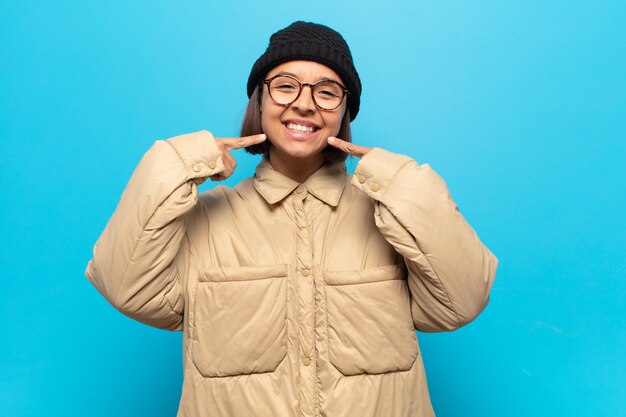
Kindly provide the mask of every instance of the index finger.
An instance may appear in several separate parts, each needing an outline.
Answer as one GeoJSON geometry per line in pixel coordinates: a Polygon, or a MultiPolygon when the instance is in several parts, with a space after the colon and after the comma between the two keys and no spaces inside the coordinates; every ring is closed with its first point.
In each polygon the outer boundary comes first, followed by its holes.
{"type": "Polygon", "coordinates": [[[244,136],[246,137],[224,138],[217,138],[224,144],[228,150],[238,149],[257,144],[262,142],[266,140],[266,134],[256,134],[258,135],[244,136]]]}
{"type": "Polygon", "coordinates": [[[336,137],[328,137],[328,143],[332,146],[341,150],[351,155],[361,158],[369,152],[373,148],[357,145],[351,142],[345,141],[336,137]]]}

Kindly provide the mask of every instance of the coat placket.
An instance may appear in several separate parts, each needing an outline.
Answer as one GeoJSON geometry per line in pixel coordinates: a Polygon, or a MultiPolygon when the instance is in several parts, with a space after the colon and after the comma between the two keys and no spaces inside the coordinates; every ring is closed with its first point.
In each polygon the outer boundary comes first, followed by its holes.
{"type": "Polygon", "coordinates": [[[299,411],[303,417],[314,416],[316,407],[315,395],[316,385],[316,371],[317,361],[315,353],[315,289],[311,235],[312,231],[312,217],[310,211],[310,196],[305,185],[298,185],[293,196],[293,205],[296,230],[296,266],[295,283],[297,298],[297,310],[296,314],[298,318],[296,325],[298,329],[298,381],[299,411]]]}

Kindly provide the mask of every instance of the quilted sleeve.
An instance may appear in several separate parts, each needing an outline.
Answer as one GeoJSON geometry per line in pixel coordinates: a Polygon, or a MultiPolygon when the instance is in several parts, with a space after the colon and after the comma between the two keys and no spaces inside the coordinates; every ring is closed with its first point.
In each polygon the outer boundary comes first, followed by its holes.
{"type": "Polygon", "coordinates": [[[408,156],[394,153],[378,148],[374,148],[358,162],[351,183],[370,197],[374,202],[375,223],[385,238],[403,258],[407,267],[412,317],[416,329],[424,332],[451,331],[466,325],[479,315],[488,303],[490,290],[495,276],[498,260],[482,243],[475,232],[458,210],[443,179],[427,164],[420,165],[408,156]]]}
{"type": "Polygon", "coordinates": [[[189,256],[183,215],[193,209],[198,200],[197,186],[210,176],[224,171],[221,154],[211,134],[205,130],[155,142],[142,158],[132,175],[111,218],[94,246],[92,259],[88,263],[85,274],[102,295],[117,309],[128,316],[149,325],[170,330],[182,329],[183,301],[183,283],[186,278],[189,256]]]}

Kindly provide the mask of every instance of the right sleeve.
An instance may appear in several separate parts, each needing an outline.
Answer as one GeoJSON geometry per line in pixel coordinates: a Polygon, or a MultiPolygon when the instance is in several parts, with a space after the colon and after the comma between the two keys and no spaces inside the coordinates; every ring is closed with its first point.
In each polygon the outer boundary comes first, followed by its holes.
{"type": "Polygon", "coordinates": [[[409,296],[411,300],[411,311],[415,328],[423,332],[452,331],[468,324],[480,314],[488,303],[499,260],[481,241],[475,231],[460,212],[444,180],[427,164],[421,165],[406,155],[398,154],[379,148],[374,148],[359,161],[351,183],[374,201],[374,220],[385,239],[401,254],[407,267],[409,296]]]}
{"type": "Polygon", "coordinates": [[[189,246],[185,232],[184,215],[195,207],[198,200],[198,185],[212,175],[220,173],[224,170],[222,156],[211,133],[205,130],[155,142],[142,158],[132,175],[123,193],[116,209],[94,247],[93,257],[88,263],[85,274],[102,295],[117,309],[126,315],[148,325],[171,330],[180,330],[182,326],[184,303],[182,282],[186,280],[189,260],[189,246]]]}

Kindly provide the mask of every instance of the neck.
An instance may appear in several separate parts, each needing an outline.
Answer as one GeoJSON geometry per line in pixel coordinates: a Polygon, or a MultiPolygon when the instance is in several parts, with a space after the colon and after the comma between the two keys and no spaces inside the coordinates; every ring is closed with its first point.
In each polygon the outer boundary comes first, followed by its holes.
{"type": "Polygon", "coordinates": [[[269,153],[269,157],[270,163],[275,170],[297,182],[302,183],[311,175],[319,169],[324,163],[324,158],[321,153],[307,158],[295,158],[290,156],[286,156],[277,151],[275,147],[271,147],[269,153]]]}

